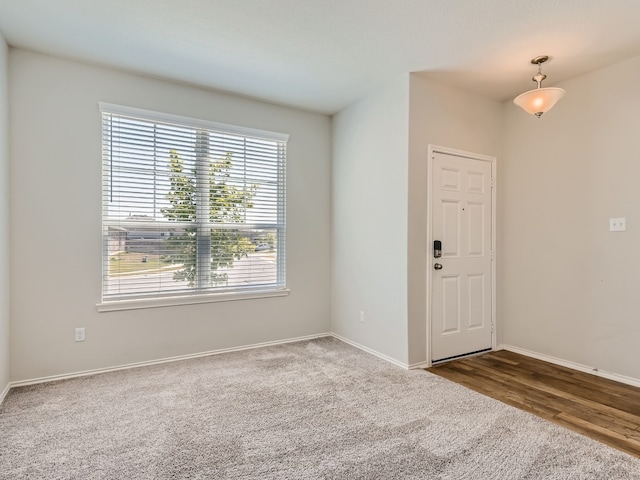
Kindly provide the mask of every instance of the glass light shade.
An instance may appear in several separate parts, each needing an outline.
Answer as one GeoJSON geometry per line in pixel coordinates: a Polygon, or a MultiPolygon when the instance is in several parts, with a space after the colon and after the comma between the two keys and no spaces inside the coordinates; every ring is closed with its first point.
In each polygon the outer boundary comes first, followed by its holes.
{"type": "Polygon", "coordinates": [[[540,117],[544,113],[550,110],[565,94],[565,90],[560,88],[548,87],[534,89],[521,94],[514,99],[514,103],[530,114],[540,117]]]}

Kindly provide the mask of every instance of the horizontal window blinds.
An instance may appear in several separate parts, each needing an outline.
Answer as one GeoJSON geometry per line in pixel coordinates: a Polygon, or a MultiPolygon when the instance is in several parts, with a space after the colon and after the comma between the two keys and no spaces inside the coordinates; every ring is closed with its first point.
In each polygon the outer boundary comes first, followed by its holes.
{"type": "Polygon", "coordinates": [[[103,149],[103,301],[221,292],[248,291],[283,288],[285,284],[285,175],[286,136],[223,125],[101,104],[103,149]]]}

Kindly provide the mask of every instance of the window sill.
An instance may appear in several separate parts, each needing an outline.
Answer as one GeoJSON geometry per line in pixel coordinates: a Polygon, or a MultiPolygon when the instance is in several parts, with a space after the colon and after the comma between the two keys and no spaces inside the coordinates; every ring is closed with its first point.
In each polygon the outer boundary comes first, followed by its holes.
{"type": "Polygon", "coordinates": [[[106,312],[174,306],[199,304],[243,300],[288,296],[290,290],[286,288],[281,289],[258,291],[240,293],[236,292],[182,296],[144,299],[120,300],[100,303],[95,306],[100,313],[106,312]]]}

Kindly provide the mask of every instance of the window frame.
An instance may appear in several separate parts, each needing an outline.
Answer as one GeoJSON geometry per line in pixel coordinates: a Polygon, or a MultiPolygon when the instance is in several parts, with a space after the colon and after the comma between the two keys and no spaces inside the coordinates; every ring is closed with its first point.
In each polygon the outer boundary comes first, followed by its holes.
{"type": "MultiPolygon", "coordinates": [[[[277,184],[278,194],[276,221],[270,228],[279,229],[276,237],[277,249],[276,284],[262,286],[258,284],[240,289],[198,288],[192,292],[186,290],[164,294],[160,291],[144,293],[139,295],[129,294],[105,298],[108,273],[109,239],[108,229],[113,227],[115,221],[108,217],[108,203],[105,199],[104,183],[108,168],[104,151],[101,156],[102,174],[101,193],[102,218],[101,223],[102,232],[101,236],[102,242],[101,262],[102,266],[101,287],[101,302],[96,305],[98,311],[102,312],[217,302],[287,296],[290,291],[286,285],[286,145],[290,135],[279,133],[232,125],[114,104],[99,102],[101,125],[104,125],[104,115],[120,115],[139,119],[147,122],[172,124],[213,133],[218,133],[278,142],[284,151],[278,153],[278,180],[277,184]]],[[[101,143],[103,151],[107,142],[101,127],[101,143]]],[[[239,223],[238,229],[251,228],[251,224],[239,223]]],[[[202,191],[198,189],[196,194],[202,199],[202,191]]],[[[203,259],[199,252],[197,265],[203,259]]],[[[199,227],[201,223],[192,223],[191,226],[199,227]]],[[[198,171],[203,164],[196,163],[198,171]]],[[[153,225],[161,225],[161,222],[153,222],[153,225]]]]}

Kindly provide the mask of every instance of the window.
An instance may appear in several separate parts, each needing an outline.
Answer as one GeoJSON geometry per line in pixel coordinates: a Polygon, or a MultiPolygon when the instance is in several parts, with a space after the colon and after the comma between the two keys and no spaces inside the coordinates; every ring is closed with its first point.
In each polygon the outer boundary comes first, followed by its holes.
{"type": "Polygon", "coordinates": [[[195,295],[255,293],[283,290],[285,286],[285,177],[286,135],[248,129],[100,103],[102,115],[103,187],[103,302],[191,296],[195,295]]]}

